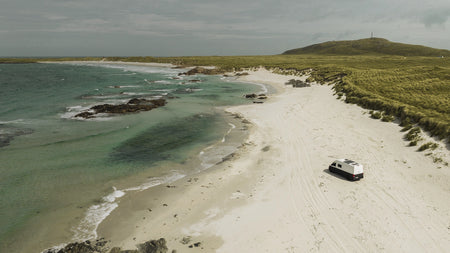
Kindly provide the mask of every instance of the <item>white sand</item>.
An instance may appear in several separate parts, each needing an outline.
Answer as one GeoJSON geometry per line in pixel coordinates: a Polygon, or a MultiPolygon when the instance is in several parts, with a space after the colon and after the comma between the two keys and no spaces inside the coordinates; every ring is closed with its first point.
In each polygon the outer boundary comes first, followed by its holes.
{"type": "MultiPolygon", "coordinates": [[[[252,123],[250,136],[235,158],[222,164],[215,169],[203,173],[196,179],[185,178],[173,184],[176,188],[158,187],[146,192],[137,193],[123,200],[118,208],[99,228],[100,235],[112,240],[114,245],[130,249],[135,245],[150,239],[167,238],[169,250],[175,249],[179,252],[287,252],[450,252],[450,168],[417,151],[402,140],[403,134],[398,125],[371,119],[365,109],[336,100],[330,86],[313,85],[309,88],[292,88],[283,84],[292,77],[273,74],[265,70],[259,70],[242,77],[241,81],[267,83],[275,86],[278,92],[265,103],[233,107],[226,110],[241,115],[252,123]],[[328,172],[328,165],[337,158],[350,158],[365,165],[364,179],[353,183],[328,172]],[[188,248],[194,242],[201,242],[202,251],[188,248]],[[182,245],[181,239],[191,235],[191,242],[182,245]]],[[[450,154],[442,144],[436,152],[448,163],[450,154]]]]}

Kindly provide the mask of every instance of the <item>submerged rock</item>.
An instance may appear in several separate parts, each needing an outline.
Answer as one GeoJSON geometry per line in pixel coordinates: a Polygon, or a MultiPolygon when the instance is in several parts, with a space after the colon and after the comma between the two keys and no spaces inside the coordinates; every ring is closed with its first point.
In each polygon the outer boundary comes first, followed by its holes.
{"type": "Polygon", "coordinates": [[[1,124],[0,125],[0,147],[8,146],[13,139],[18,136],[25,135],[33,133],[33,130],[31,129],[22,129],[5,126],[1,124]]]}

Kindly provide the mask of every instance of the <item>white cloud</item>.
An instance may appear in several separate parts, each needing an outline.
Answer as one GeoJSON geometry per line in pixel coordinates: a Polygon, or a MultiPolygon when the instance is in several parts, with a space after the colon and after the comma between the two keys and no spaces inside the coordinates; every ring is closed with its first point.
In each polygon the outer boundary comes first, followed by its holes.
{"type": "MultiPolygon", "coordinates": [[[[20,41],[30,40],[39,35],[43,43],[36,43],[35,50],[39,50],[39,45],[45,44],[45,39],[66,41],[69,37],[75,41],[73,46],[77,47],[76,40],[81,37],[85,41],[96,41],[105,40],[101,47],[108,47],[112,42],[122,41],[142,45],[161,54],[163,48],[170,53],[169,45],[191,51],[185,54],[194,54],[213,52],[215,46],[217,51],[230,54],[239,52],[258,53],[281,53],[276,51],[299,47],[328,40],[356,39],[370,36],[370,32],[374,32],[376,36],[407,43],[423,44],[429,46],[450,48],[449,28],[450,4],[449,0],[435,0],[427,2],[416,0],[315,0],[286,0],[282,1],[266,0],[231,0],[227,1],[205,0],[127,0],[16,0],[3,3],[0,12],[0,31],[10,31],[9,42],[0,43],[0,55],[5,55],[6,49],[16,48],[20,52],[20,41]],[[259,45],[259,51],[255,51],[255,44],[259,45]],[[144,45],[142,41],[152,41],[144,45]]],[[[131,52],[127,45],[123,45],[123,52],[131,52]]],[[[119,43],[115,43],[115,48],[121,51],[119,43]]],[[[133,54],[139,55],[137,47],[133,54]]]]}

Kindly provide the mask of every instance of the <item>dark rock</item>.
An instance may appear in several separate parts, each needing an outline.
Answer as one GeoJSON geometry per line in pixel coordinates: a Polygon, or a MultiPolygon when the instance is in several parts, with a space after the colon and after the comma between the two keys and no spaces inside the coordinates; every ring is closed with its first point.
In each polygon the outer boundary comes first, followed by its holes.
{"type": "Polygon", "coordinates": [[[200,247],[201,246],[201,242],[196,242],[198,243],[195,243],[191,245],[187,246],[190,248],[196,247],[200,247]]]}
{"type": "Polygon", "coordinates": [[[263,104],[265,102],[261,101],[253,101],[253,103],[258,104],[263,104]]]}
{"type": "Polygon", "coordinates": [[[213,75],[221,74],[225,71],[215,68],[211,69],[202,67],[196,67],[184,73],[180,73],[179,75],[194,75],[198,74],[213,75]]]}
{"type": "Polygon", "coordinates": [[[62,249],[49,249],[43,252],[46,253],[107,253],[105,252],[114,253],[167,253],[168,249],[166,245],[166,239],[162,238],[158,240],[151,240],[139,245],[138,249],[130,250],[123,250],[119,247],[114,247],[110,250],[106,247],[107,241],[101,238],[94,243],[90,241],[80,242],[76,242],[68,244],[62,249]]]}
{"type": "Polygon", "coordinates": [[[152,103],[156,106],[158,106],[158,107],[166,105],[167,103],[165,99],[159,98],[161,99],[156,99],[149,101],[152,103]]]}
{"type": "Polygon", "coordinates": [[[168,249],[166,245],[166,240],[163,238],[158,239],[160,240],[153,240],[146,242],[143,244],[139,245],[140,252],[145,253],[165,253],[169,250],[168,249]]]}
{"type": "Polygon", "coordinates": [[[75,117],[79,117],[87,119],[92,118],[94,118],[94,113],[90,112],[83,112],[81,113],[80,113],[76,115],[75,116],[75,117]]]}
{"type": "Polygon", "coordinates": [[[86,118],[91,118],[95,117],[95,114],[101,113],[120,114],[131,113],[143,111],[147,111],[163,106],[167,104],[166,100],[162,98],[158,99],[151,100],[134,98],[129,100],[127,104],[121,104],[117,105],[107,104],[97,105],[90,108],[89,111],[82,112],[74,116],[88,119],[86,118]]]}
{"type": "Polygon", "coordinates": [[[252,93],[254,94],[248,94],[244,95],[245,98],[252,99],[267,99],[267,96],[264,94],[258,94],[252,93]]]}
{"type": "Polygon", "coordinates": [[[246,72],[241,72],[243,73],[236,73],[236,76],[245,76],[250,74],[246,72]]]}
{"type": "Polygon", "coordinates": [[[64,248],[58,250],[54,249],[49,249],[43,252],[46,253],[101,253],[106,252],[105,246],[107,242],[103,239],[98,239],[100,240],[96,240],[95,246],[91,241],[88,240],[84,242],[75,242],[67,244],[64,248]]]}
{"type": "Polygon", "coordinates": [[[130,100],[126,103],[129,104],[136,104],[134,105],[144,104],[149,102],[149,100],[136,98],[134,98],[130,100]]]}

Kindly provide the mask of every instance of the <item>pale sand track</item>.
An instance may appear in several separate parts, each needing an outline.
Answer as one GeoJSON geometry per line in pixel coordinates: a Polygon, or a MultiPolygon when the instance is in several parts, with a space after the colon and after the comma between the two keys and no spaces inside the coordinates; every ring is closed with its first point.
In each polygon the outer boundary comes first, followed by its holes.
{"type": "MultiPolygon", "coordinates": [[[[437,163],[414,148],[408,147],[398,125],[371,119],[365,110],[338,100],[334,97],[330,86],[313,85],[309,88],[299,88],[285,87],[283,83],[291,77],[276,75],[262,69],[240,79],[244,81],[266,83],[276,86],[278,94],[265,103],[233,107],[226,110],[241,115],[253,124],[249,139],[236,158],[221,165],[217,169],[201,174],[197,182],[182,180],[176,183],[177,188],[169,190],[160,187],[157,201],[152,193],[143,193],[139,196],[130,197],[100,228],[100,233],[111,239],[117,245],[129,248],[137,243],[153,238],[165,237],[168,241],[169,248],[182,252],[449,252],[450,246],[450,168],[437,163]],[[365,165],[365,178],[356,182],[350,182],[327,171],[328,165],[336,158],[350,158],[365,165]],[[192,235],[192,242],[202,241],[202,249],[191,249],[180,243],[181,238],[192,235]],[[111,232],[112,227],[119,224],[131,224],[120,232],[111,232]],[[154,208],[151,216],[143,221],[147,206],[154,208]],[[162,208],[160,203],[170,203],[168,207],[162,208]]],[[[441,146],[439,151],[445,162],[449,160],[449,151],[441,146]]]]}

